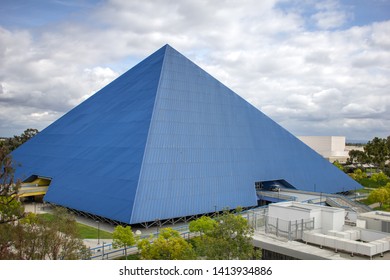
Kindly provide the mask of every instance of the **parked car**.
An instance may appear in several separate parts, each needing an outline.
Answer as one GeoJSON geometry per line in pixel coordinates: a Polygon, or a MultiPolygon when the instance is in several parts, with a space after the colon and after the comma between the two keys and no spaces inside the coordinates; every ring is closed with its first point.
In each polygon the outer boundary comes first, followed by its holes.
{"type": "Polygon", "coordinates": [[[278,192],[280,191],[280,188],[276,186],[271,186],[269,190],[271,191],[278,192]]]}

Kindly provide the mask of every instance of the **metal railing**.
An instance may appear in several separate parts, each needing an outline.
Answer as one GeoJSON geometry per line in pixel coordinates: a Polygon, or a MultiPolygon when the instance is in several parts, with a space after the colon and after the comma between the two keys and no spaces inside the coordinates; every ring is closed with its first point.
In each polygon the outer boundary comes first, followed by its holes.
{"type": "MultiPolygon", "coordinates": [[[[90,248],[91,255],[92,255],[90,259],[111,259],[118,258],[122,256],[133,254],[139,251],[137,245],[117,248],[111,243],[103,243],[103,244],[96,247],[90,248]]],[[[196,234],[189,232],[188,225],[178,226],[172,229],[177,230],[184,239],[188,239],[196,234]]],[[[158,231],[140,236],[140,239],[144,239],[151,238],[152,240],[158,237],[160,230],[156,230],[158,231]]]]}
{"type": "Polygon", "coordinates": [[[295,201],[297,200],[297,197],[285,194],[283,194],[279,192],[274,192],[266,191],[268,192],[262,191],[257,191],[257,195],[260,199],[263,197],[268,197],[277,198],[278,200],[295,201]]]}
{"type": "Polygon", "coordinates": [[[302,239],[304,230],[305,231],[314,229],[314,218],[309,219],[291,220],[285,220],[269,216],[266,210],[262,212],[256,211],[248,211],[247,217],[249,224],[253,227],[255,231],[276,236],[277,237],[284,238],[288,240],[297,240],[302,239]]]}

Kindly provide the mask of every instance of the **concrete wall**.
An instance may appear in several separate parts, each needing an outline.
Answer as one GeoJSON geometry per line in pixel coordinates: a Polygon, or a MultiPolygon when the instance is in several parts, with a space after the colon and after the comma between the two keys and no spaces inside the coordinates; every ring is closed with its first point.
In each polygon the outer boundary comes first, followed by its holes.
{"type": "Polygon", "coordinates": [[[321,209],[313,209],[310,214],[310,217],[313,218],[314,218],[314,229],[320,229],[322,226],[323,220],[321,212],[321,209]]]}
{"type": "MultiPolygon", "coordinates": [[[[322,232],[325,233],[329,230],[342,230],[344,223],[345,209],[309,204],[293,202],[282,202],[284,203],[270,204],[269,209],[268,216],[273,218],[273,220],[277,218],[281,220],[286,221],[306,220],[314,218],[314,229],[322,229],[322,232]]],[[[279,221],[279,227],[281,224],[279,221]]]]}
{"type": "Polygon", "coordinates": [[[344,223],[345,210],[344,209],[332,208],[323,208],[321,213],[322,215],[322,229],[323,233],[325,233],[329,230],[335,230],[340,231],[343,229],[344,223]]]}
{"type": "Polygon", "coordinates": [[[381,231],[382,229],[382,222],[381,220],[377,220],[369,218],[363,218],[361,217],[358,219],[359,223],[359,224],[363,224],[362,220],[363,222],[364,220],[364,226],[363,228],[369,229],[377,231],[381,231]]]}
{"type": "Polygon", "coordinates": [[[298,136],[299,139],[307,145],[325,158],[334,160],[345,161],[346,158],[348,158],[348,151],[346,151],[345,142],[345,136],[298,136]]]}
{"type": "Polygon", "coordinates": [[[361,229],[360,238],[363,241],[369,242],[376,241],[376,240],[389,237],[389,234],[384,233],[379,231],[370,230],[366,229],[361,229]]]}
{"type": "Polygon", "coordinates": [[[292,221],[311,218],[310,214],[310,210],[304,208],[292,207],[288,207],[293,205],[292,203],[288,202],[286,203],[270,204],[269,206],[269,210],[268,215],[271,217],[277,218],[289,221],[292,221]]]}
{"type": "Polygon", "coordinates": [[[385,232],[390,233],[390,215],[388,212],[378,211],[373,211],[371,212],[363,213],[358,216],[358,220],[360,225],[364,225],[362,227],[367,229],[371,229],[377,231],[381,231],[385,232]]]}

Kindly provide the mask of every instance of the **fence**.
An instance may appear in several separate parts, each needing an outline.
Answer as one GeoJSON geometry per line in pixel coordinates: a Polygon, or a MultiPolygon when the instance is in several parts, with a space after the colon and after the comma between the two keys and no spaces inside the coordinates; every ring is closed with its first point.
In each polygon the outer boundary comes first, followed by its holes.
{"type": "MultiPolygon", "coordinates": [[[[248,210],[243,213],[243,215],[248,221],[249,225],[253,227],[255,231],[274,235],[281,238],[285,238],[289,240],[295,240],[302,239],[304,230],[305,231],[314,229],[314,218],[310,219],[305,219],[290,221],[268,216],[268,207],[261,207],[252,210],[248,210]]],[[[130,253],[139,250],[135,245],[130,247],[117,249],[113,248],[112,244],[103,244],[103,245],[90,249],[92,254],[91,259],[110,259],[117,258],[121,256],[125,256],[125,252],[130,253]]],[[[187,240],[197,234],[189,232],[187,224],[183,226],[174,228],[176,230],[187,240]]],[[[156,232],[148,235],[141,236],[141,238],[148,238],[152,236],[152,239],[158,237],[159,231],[157,229],[156,232]]]]}
{"type": "MultiPolygon", "coordinates": [[[[112,259],[127,255],[132,254],[138,251],[137,246],[132,246],[117,248],[114,247],[112,243],[103,243],[103,244],[99,246],[90,249],[91,255],[92,255],[90,259],[112,259]]],[[[184,239],[188,239],[198,234],[189,232],[187,224],[183,226],[175,227],[174,229],[179,232],[184,239]]],[[[141,239],[148,238],[152,238],[152,240],[158,237],[160,229],[153,233],[143,235],[140,237],[141,239]]]]}
{"type": "Polygon", "coordinates": [[[285,220],[278,218],[268,216],[267,210],[266,212],[265,210],[260,212],[258,211],[248,211],[247,217],[249,224],[253,227],[255,231],[260,232],[264,232],[265,234],[269,234],[274,235],[281,238],[285,238],[289,240],[297,240],[302,239],[304,230],[305,231],[314,229],[314,218],[308,219],[292,220],[285,220]]]}

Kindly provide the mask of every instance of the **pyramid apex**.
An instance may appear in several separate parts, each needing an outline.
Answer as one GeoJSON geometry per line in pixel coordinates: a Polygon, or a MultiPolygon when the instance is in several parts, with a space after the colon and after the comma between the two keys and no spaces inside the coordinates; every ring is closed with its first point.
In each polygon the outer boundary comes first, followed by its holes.
{"type": "Polygon", "coordinates": [[[167,44],[164,45],[157,50],[156,52],[161,51],[163,51],[165,54],[167,50],[175,50],[171,45],[167,44]]]}

